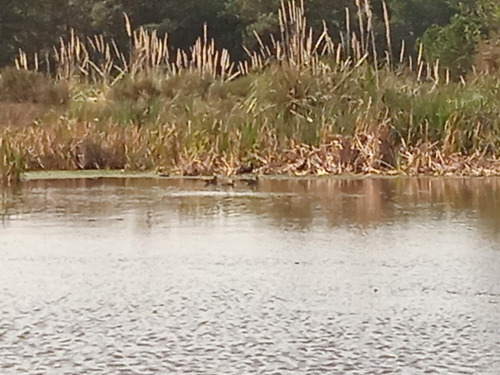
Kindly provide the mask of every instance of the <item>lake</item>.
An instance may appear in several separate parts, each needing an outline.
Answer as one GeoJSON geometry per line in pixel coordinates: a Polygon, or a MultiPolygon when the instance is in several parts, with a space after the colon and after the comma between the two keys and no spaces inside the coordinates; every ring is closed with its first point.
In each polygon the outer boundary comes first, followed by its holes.
{"type": "Polygon", "coordinates": [[[500,374],[500,179],[377,178],[261,179],[256,187],[237,182],[234,187],[205,186],[203,181],[182,179],[98,178],[91,179],[27,181],[14,190],[1,190],[0,259],[0,374],[458,374],[500,374]]]}

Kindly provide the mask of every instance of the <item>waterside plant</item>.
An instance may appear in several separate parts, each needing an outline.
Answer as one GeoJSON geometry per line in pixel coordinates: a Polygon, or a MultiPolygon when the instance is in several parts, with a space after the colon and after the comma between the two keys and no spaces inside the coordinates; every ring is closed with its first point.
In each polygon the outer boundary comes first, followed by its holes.
{"type": "Polygon", "coordinates": [[[15,181],[27,170],[88,169],[156,170],[162,173],[188,175],[234,174],[243,167],[262,174],[319,175],[348,173],[462,175],[500,175],[500,106],[500,73],[496,70],[474,74],[455,80],[436,62],[431,64],[424,61],[422,51],[415,59],[405,56],[403,45],[400,56],[393,56],[389,28],[384,32],[388,51],[377,51],[374,41],[377,36],[371,25],[370,3],[358,1],[357,30],[347,29],[342,43],[335,43],[326,29],[319,35],[307,27],[303,3],[282,2],[280,12],[281,37],[266,44],[256,35],[260,48],[249,52],[247,61],[233,62],[227,50],[218,50],[214,41],[209,39],[207,27],[189,51],[170,51],[168,40],[144,29],[133,30],[125,15],[126,32],[130,40],[130,53],[121,53],[113,41],[98,35],[83,41],[73,32],[55,48],[51,72],[41,72],[38,57],[31,59],[21,52],[14,67],[3,69],[0,74],[0,173],[5,183],[15,181]]]}

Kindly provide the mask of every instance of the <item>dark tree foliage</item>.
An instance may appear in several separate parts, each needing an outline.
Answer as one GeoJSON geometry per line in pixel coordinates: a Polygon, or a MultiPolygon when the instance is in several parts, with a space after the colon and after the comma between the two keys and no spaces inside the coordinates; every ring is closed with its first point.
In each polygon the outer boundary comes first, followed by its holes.
{"type": "Polygon", "coordinates": [[[500,30],[500,4],[493,0],[468,0],[464,1],[450,0],[450,5],[456,9],[456,13],[447,24],[443,25],[434,24],[427,28],[420,40],[424,47],[424,52],[428,61],[435,61],[439,60],[441,66],[448,68],[454,78],[465,74],[472,68],[477,51],[477,47],[480,41],[496,36],[497,38],[500,30]]]}
{"type": "Polygon", "coordinates": [[[456,14],[456,9],[450,5],[449,1],[445,0],[389,0],[388,4],[391,10],[391,30],[394,42],[393,44],[395,48],[399,48],[404,41],[410,53],[416,50],[415,46],[417,41],[424,33],[428,28],[434,25],[441,26],[448,24],[452,16],[456,14]]]}

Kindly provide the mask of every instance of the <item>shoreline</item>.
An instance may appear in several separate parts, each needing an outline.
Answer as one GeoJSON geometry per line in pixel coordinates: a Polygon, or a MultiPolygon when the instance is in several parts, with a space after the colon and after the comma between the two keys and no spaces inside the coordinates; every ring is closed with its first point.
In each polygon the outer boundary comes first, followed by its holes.
{"type": "MultiPolygon", "coordinates": [[[[139,178],[166,180],[183,180],[206,181],[213,175],[207,175],[189,176],[177,174],[167,175],[163,175],[153,171],[138,172],[119,170],[50,170],[48,171],[32,171],[24,172],[21,178],[21,182],[52,180],[93,179],[141,179],[139,178]]],[[[427,175],[423,174],[419,175],[395,174],[349,174],[332,174],[319,176],[311,174],[299,176],[279,174],[270,174],[266,175],[258,174],[246,174],[226,176],[236,181],[243,180],[256,175],[259,179],[268,180],[312,180],[321,179],[344,180],[381,179],[475,179],[500,178],[500,174],[490,175],[427,175]]],[[[214,175],[222,176],[219,173],[214,175]]]]}

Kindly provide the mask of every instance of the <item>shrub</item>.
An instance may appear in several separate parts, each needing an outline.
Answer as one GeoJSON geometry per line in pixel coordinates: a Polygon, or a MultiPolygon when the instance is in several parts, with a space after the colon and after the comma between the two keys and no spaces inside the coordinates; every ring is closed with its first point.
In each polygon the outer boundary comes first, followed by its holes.
{"type": "Polygon", "coordinates": [[[424,53],[427,60],[433,62],[439,60],[442,67],[448,68],[453,77],[456,78],[467,73],[472,67],[477,44],[482,35],[481,23],[477,19],[460,15],[454,16],[449,24],[443,27],[434,25],[427,29],[420,41],[421,41],[424,47],[424,53]]]}
{"type": "Polygon", "coordinates": [[[0,71],[0,100],[14,102],[28,102],[52,105],[58,105],[63,104],[69,99],[69,90],[67,84],[63,82],[56,82],[50,77],[44,74],[35,71],[21,70],[11,67],[6,67],[0,71]]]}

